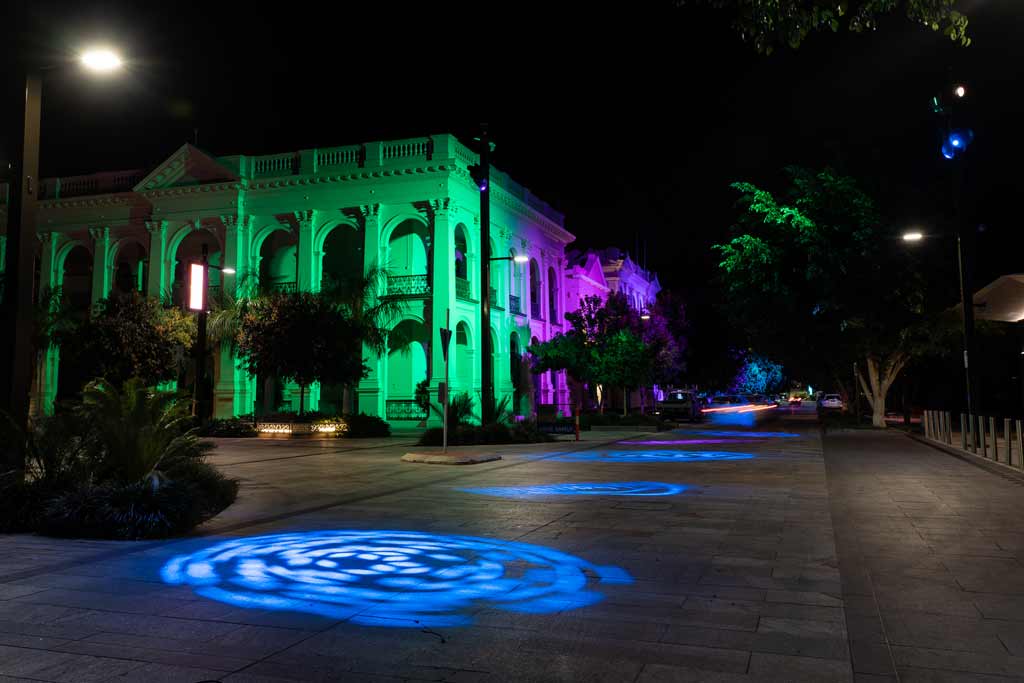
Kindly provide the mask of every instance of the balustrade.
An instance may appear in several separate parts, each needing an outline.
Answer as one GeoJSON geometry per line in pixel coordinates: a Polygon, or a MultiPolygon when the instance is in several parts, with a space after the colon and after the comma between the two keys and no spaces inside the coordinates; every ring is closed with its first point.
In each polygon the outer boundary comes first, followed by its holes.
{"type": "Polygon", "coordinates": [[[386,418],[389,420],[425,420],[428,416],[428,410],[424,407],[420,406],[415,400],[398,400],[390,399],[386,401],[386,418]]]}
{"type": "Polygon", "coordinates": [[[463,278],[457,277],[455,279],[456,298],[464,300],[472,300],[471,293],[471,286],[469,281],[463,278]]]}
{"type": "Polygon", "coordinates": [[[387,291],[386,295],[392,297],[429,297],[431,290],[427,274],[417,275],[389,276],[387,284],[387,291]]]}
{"type": "Polygon", "coordinates": [[[509,295],[509,309],[513,314],[518,315],[523,315],[521,297],[516,295],[509,295]]]}

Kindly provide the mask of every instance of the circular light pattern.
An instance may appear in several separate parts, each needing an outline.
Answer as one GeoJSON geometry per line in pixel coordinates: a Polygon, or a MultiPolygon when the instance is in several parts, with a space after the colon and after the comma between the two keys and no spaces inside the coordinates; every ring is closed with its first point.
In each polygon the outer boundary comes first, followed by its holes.
{"type": "Polygon", "coordinates": [[[588,495],[595,496],[666,496],[678,494],[685,490],[685,486],[670,483],[642,482],[585,482],[543,485],[475,488],[464,488],[459,490],[470,493],[511,498],[526,498],[544,496],[588,495]]]}
{"type": "Polygon", "coordinates": [[[583,451],[560,454],[548,459],[554,461],[572,462],[591,461],[626,463],[665,462],[690,462],[752,459],[754,454],[716,451],[683,451],[658,450],[654,451],[583,451]]]}
{"type": "Polygon", "coordinates": [[[670,439],[658,440],[659,439],[628,441],[621,441],[617,444],[626,445],[664,446],[673,445],[715,445],[737,443],[758,443],[762,439],[742,439],[720,438],[718,439],[678,439],[674,440],[670,439]]]}
{"type": "Polygon", "coordinates": [[[594,565],[576,557],[536,545],[468,536],[440,535],[411,531],[354,531],[345,530],[258,536],[227,541],[192,554],[175,557],[160,572],[165,583],[192,585],[198,595],[238,606],[271,610],[293,610],[366,625],[401,627],[452,626],[470,623],[467,610],[488,606],[518,612],[545,613],[586,606],[600,601],[603,596],[592,589],[594,583],[631,584],[630,574],[617,567],[594,565]]]}

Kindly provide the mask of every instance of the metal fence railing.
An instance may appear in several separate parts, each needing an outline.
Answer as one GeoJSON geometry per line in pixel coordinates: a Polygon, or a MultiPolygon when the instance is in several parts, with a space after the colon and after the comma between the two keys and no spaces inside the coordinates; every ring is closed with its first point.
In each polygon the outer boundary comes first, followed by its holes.
{"type": "Polygon", "coordinates": [[[1024,471],[1024,420],[1007,418],[1000,419],[990,416],[971,415],[960,413],[957,421],[949,411],[925,410],[922,420],[926,439],[947,445],[992,461],[1024,471]]]}

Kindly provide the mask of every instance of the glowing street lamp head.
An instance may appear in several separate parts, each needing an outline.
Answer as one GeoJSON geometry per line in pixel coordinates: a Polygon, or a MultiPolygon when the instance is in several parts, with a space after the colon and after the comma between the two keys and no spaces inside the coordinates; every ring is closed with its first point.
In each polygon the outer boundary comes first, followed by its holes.
{"type": "Polygon", "coordinates": [[[234,274],[236,273],[236,269],[229,267],[225,267],[220,270],[224,274],[234,274]]]}
{"type": "Polygon", "coordinates": [[[641,320],[650,320],[651,317],[650,314],[645,313],[640,316],[641,320]]]}
{"type": "Polygon", "coordinates": [[[81,55],[81,62],[85,68],[92,72],[103,73],[110,72],[119,69],[123,64],[119,55],[112,50],[105,48],[95,48],[84,51],[81,55]]]}
{"type": "Polygon", "coordinates": [[[953,90],[954,95],[958,98],[964,98],[967,93],[966,87],[961,84],[957,84],[953,90]]]}
{"type": "Polygon", "coordinates": [[[522,264],[528,263],[529,259],[528,255],[516,255],[512,258],[515,263],[522,264]]]}
{"type": "Polygon", "coordinates": [[[908,242],[920,242],[923,238],[923,234],[919,231],[907,231],[902,236],[903,241],[908,242]]]}
{"type": "Polygon", "coordinates": [[[189,310],[200,311],[204,310],[205,278],[205,268],[203,264],[198,263],[194,263],[190,265],[189,282],[189,310]]]}

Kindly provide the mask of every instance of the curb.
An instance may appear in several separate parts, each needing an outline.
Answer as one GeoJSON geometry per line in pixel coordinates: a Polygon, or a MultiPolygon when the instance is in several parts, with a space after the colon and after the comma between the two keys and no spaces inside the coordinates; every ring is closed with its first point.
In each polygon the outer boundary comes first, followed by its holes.
{"type": "Polygon", "coordinates": [[[410,452],[401,457],[401,461],[415,463],[447,465],[467,465],[502,460],[501,456],[496,454],[461,454],[421,453],[414,453],[410,452]]]}
{"type": "Polygon", "coordinates": [[[993,461],[955,447],[928,439],[923,436],[907,432],[906,436],[915,441],[957,458],[989,472],[1011,480],[1017,483],[1024,484],[1024,473],[1006,464],[993,461]]]}

